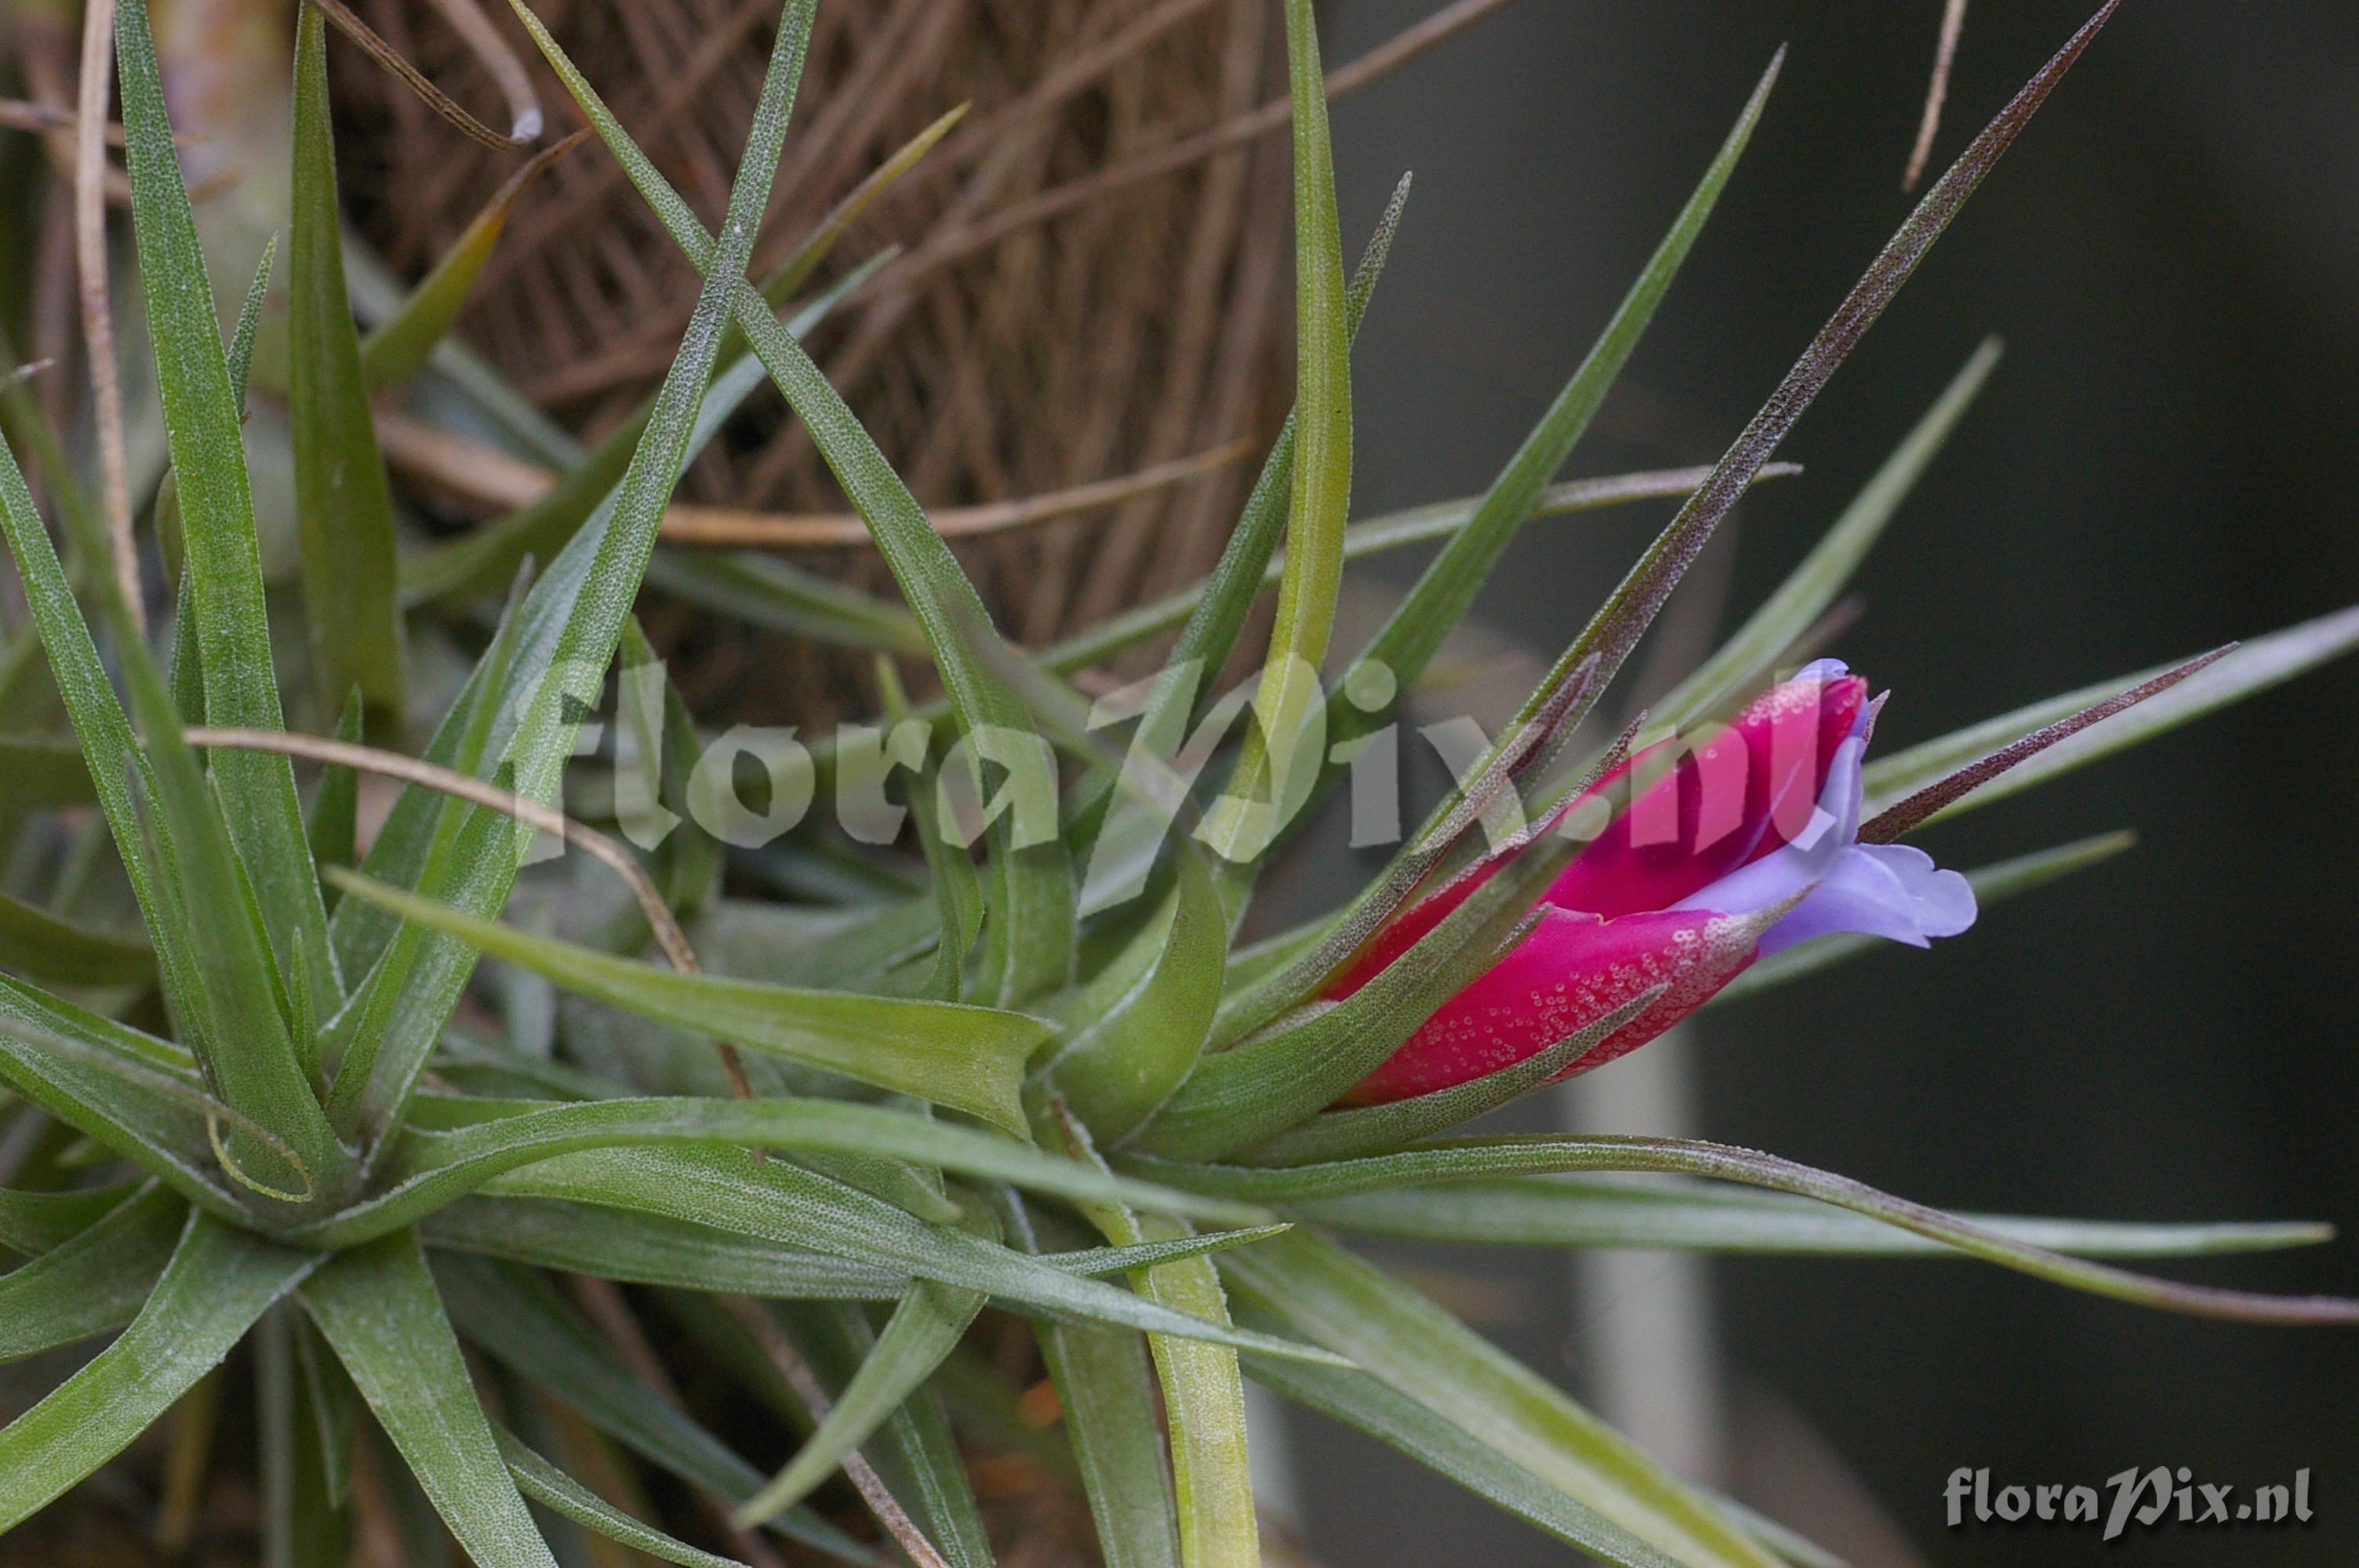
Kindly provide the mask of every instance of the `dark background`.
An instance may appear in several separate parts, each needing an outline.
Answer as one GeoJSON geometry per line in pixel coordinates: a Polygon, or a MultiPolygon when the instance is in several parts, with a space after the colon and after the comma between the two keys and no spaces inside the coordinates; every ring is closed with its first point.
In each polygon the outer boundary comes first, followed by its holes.
{"type": "MultiPolygon", "coordinates": [[[[2132,0],[2049,103],[1788,444],[1810,471],[1749,502],[1734,560],[1738,611],[1768,591],[1987,332],[2008,343],[1998,374],[1863,574],[1869,612],[1836,650],[1895,693],[1881,735],[1902,745],[2040,697],[2332,610],[2358,598],[2359,10],[2346,0],[2132,0]]],[[[2325,1217],[2359,1238],[2359,1063],[2354,1061],[2359,667],[2346,663],[1928,837],[1944,862],[1970,866],[2123,825],[2143,835],[2133,854],[1992,912],[1972,935],[1921,955],[1894,949],[1704,1021],[1697,1131],[1771,1150],[1950,1207],[2147,1218],[2325,1217]]],[[[1358,350],[1358,514],[1480,489],[1570,371],[1682,201],[1775,47],[1792,45],[1782,84],[1719,211],[1571,472],[1709,460],[1739,427],[1908,209],[1898,186],[1933,50],[1940,0],[1527,0],[1334,113],[1348,251],[1404,167],[1419,177],[1406,227],[1358,350]]],[[[2344,1563],[2359,1560],[2359,1335],[2187,1322],[1961,1262],[1741,1261],[1712,1266],[1732,1407],[1806,1422],[1927,1563],[2344,1563]],[[1998,1480],[2082,1482],[2159,1463],[2246,1485],[2311,1467],[2318,1522],[2300,1532],[2160,1530],[2108,1550],[2087,1530],[1944,1530],[1940,1491],[1953,1466],[1992,1465],[1998,1480]]],[[[1330,1564],[1562,1563],[1570,1553],[1367,1444],[1299,1429],[1310,1544],[1330,1564]]],[[[1639,549],[1661,514],[1533,527],[1480,606],[1502,632],[1553,652],[1639,549]]],[[[1969,11],[1936,170],[2084,17],[2075,4],[1984,2],[1969,11]]],[[[1543,1371],[1584,1387],[1560,1262],[1484,1254],[1440,1260],[1485,1270],[1538,1303],[1501,1336],[1543,1371]]],[[[1756,1441],[1734,1444],[1730,1487],[1875,1561],[1911,1562],[1824,1488],[1784,1498],[1756,1441]]],[[[2164,1268],[2270,1289],[2359,1292],[2359,1239],[2301,1253],[2164,1268]]],[[[1342,63],[1433,8],[1431,0],[1334,0],[1327,59],[1342,63]]]]}

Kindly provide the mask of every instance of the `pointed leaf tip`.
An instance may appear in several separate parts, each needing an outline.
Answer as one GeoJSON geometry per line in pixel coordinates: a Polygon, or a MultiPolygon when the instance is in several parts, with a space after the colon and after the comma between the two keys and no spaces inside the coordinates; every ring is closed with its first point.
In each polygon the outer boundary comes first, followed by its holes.
{"type": "Polygon", "coordinates": [[[2234,652],[2241,644],[2232,642],[2056,722],[2047,725],[1930,784],[1882,812],[1862,828],[1861,840],[1871,843],[1892,843],[1966,795],[2060,741],[2167,690],[2234,652]]]}

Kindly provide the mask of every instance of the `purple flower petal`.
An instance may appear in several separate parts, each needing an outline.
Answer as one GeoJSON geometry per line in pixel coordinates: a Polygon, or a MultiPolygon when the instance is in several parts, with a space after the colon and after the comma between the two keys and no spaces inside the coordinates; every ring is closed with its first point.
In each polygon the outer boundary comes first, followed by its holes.
{"type": "Polygon", "coordinates": [[[1851,672],[1846,663],[1840,659],[1829,657],[1816,660],[1798,670],[1790,679],[1817,681],[1821,684],[1848,676],[1851,672]]]}
{"type": "Polygon", "coordinates": [[[1673,907],[1680,909],[1705,909],[1730,914],[1748,914],[1788,899],[1831,873],[1841,852],[1856,839],[1863,795],[1862,763],[1866,742],[1856,735],[1839,745],[1810,823],[1785,847],[1714,881],[1673,907]]]}
{"type": "Polygon", "coordinates": [[[1763,957],[1820,935],[1849,933],[1879,936],[1923,948],[1932,937],[1955,935],[1970,927],[1977,915],[1974,895],[1962,874],[1937,868],[1930,856],[1909,846],[1854,845],[1845,847],[1828,873],[1800,903],[1762,936],[1759,949],[1763,957]]]}
{"type": "MultiPolygon", "coordinates": [[[[1786,847],[1709,885],[1676,907],[1742,915],[1806,892],[1807,896],[1760,939],[1763,957],[1816,936],[1845,932],[1879,936],[1922,947],[1933,937],[1956,935],[1972,925],[1977,910],[1971,888],[1957,872],[1938,870],[1930,857],[1909,847],[1858,845],[1863,793],[1862,766],[1866,740],[1856,732],[1838,749],[1809,827],[1786,847]]],[[[1821,661],[1810,670],[1843,673],[1835,661],[1821,661]]]]}

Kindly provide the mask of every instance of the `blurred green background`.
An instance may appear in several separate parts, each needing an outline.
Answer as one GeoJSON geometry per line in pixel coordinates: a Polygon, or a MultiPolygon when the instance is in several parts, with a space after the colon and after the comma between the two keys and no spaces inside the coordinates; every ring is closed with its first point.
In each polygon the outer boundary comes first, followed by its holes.
{"type": "MultiPolygon", "coordinates": [[[[1986,332],[2007,341],[1999,373],[1864,574],[1866,613],[1836,650],[1895,694],[1881,737],[1903,744],[2071,687],[2321,613],[2359,599],[2359,8],[2343,0],[2127,5],[1798,431],[1786,453],[1810,469],[1748,502],[1726,566],[1740,610],[1772,587],[1986,332]]],[[[2273,1289],[2359,1291],[2359,667],[2343,665],[1929,837],[1945,862],[1969,866],[2124,825],[2143,835],[2133,854],[1993,912],[1975,933],[1923,955],[1897,950],[1703,1019],[1690,1044],[1697,1134],[1763,1147],[1945,1206],[2122,1217],[2321,1217],[2346,1232],[2332,1248],[2180,1271],[2273,1289]]],[[[1898,184],[1933,53],[1939,0],[1527,0],[1335,111],[1347,236],[1355,244],[1401,168],[1418,173],[1408,220],[1358,351],[1359,514],[1480,489],[1588,345],[1781,40],[1792,54],[1748,158],[1573,471],[1709,460],[1756,405],[1908,208],[1898,184]]],[[[1745,1261],[1709,1265],[1718,1480],[1849,1552],[1856,1563],[2345,1563],[2359,1560],[2359,1336],[2190,1322],[2087,1299],[1968,1263],[1745,1261]],[[1941,1485],[1954,1466],[1991,1465],[1996,1480],[2083,1482],[2159,1463],[2246,1486],[2311,1467],[2317,1521],[2298,1531],[2159,1530],[2109,1550],[2090,1530],[1942,1528],[1941,1485]]],[[[1567,1553],[1374,1446],[1303,1426],[1293,1433],[1309,1544],[1332,1564],[1563,1563],[1567,1553]]],[[[1578,1392],[1600,1388],[1616,1316],[1660,1310],[1644,1261],[1575,1304],[1562,1260],[1464,1252],[1420,1262],[1484,1273],[1506,1341],[1578,1392]]],[[[1535,647],[1560,646],[1661,517],[1532,528],[1483,601],[1493,627],[1535,647]]],[[[2084,17],[2075,4],[1985,2],[1969,11],[1936,169],[2084,17]]],[[[1430,0],[1334,0],[1328,58],[1347,60],[1431,9],[1430,0]]],[[[1353,871],[1339,825],[1293,868],[1292,899],[1336,897],[1353,871]]]]}

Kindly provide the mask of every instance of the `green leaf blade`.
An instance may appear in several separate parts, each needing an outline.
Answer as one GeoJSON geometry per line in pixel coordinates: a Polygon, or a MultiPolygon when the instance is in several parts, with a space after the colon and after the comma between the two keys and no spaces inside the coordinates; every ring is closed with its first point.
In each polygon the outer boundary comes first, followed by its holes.
{"type": "Polygon", "coordinates": [[[495,1195],[551,1197],[688,1219],[980,1291],[1027,1310],[1216,1341],[1253,1354],[1334,1359],[1313,1347],[1203,1322],[951,1227],[925,1225],[896,1207],[829,1179],[776,1160],[756,1165],[745,1154],[680,1149],[627,1149],[563,1155],[510,1173],[486,1190],[495,1195]]]}
{"type": "MultiPolygon", "coordinates": [[[[283,728],[239,409],[168,116],[145,0],[116,0],[117,60],[135,235],[194,599],[208,719],[212,724],[277,730],[283,728]]],[[[301,964],[312,996],[332,998],[342,990],[325,943],[325,916],[306,850],[301,814],[288,758],[259,752],[229,752],[217,759],[212,772],[226,806],[227,829],[251,880],[282,973],[301,964]]]]}
{"type": "MultiPolygon", "coordinates": [[[[730,281],[741,282],[778,160],[808,41],[812,0],[790,0],[777,30],[709,277],[613,502],[570,539],[519,608],[502,678],[474,691],[472,719],[446,728],[455,739],[473,721],[484,727],[474,755],[507,771],[516,793],[543,802],[554,800],[583,706],[593,698],[643,579],[664,508],[678,481],[723,337],[730,281]]],[[[334,1091],[342,1125],[374,1141],[397,1125],[473,966],[474,951],[462,943],[418,931],[397,936],[354,999],[353,1015],[361,1024],[334,1091]]],[[[421,810],[448,827],[425,836],[436,846],[413,885],[482,919],[504,904],[531,837],[493,813],[438,800],[421,810]]]]}
{"type": "Polygon", "coordinates": [[[139,986],[154,977],[156,961],[148,944],[82,925],[0,892],[0,967],[56,984],[102,987],[139,986]]]}
{"type": "Polygon", "coordinates": [[[523,1495],[597,1533],[647,1555],[687,1568],[746,1568],[743,1562],[702,1551],[641,1522],[588,1489],[503,1428],[494,1428],[502,1456],[523,1495]]]}
{"type": "MultiPolygon", "coordinates": [[[[1223,1271],[1245,1284],[1288,1325],[1348,1355],[1377,1380],[1468,1435],[1482,1449],[1538,1478],[1543,1485],[1678,1563],[1695,1568],[1773,1568],[1773,1560],[1714,1506],[1547,1382],[1434,1305],[1364,1262],[1298,1231],[1270,1246],[1223,1261],[1223,1271]]],[[[1632,1557],[1625,1560],[1657,1564],[1658,1557],[1632,1557]]]]}
{"type": "MultiPolygon", "coordinates": [[[[1571,454],[1647,329],[1708,220],[1749,142],[1784,62],[1781,49],[1766,70],[1701,180],[1583,361],[1484,494],[1466,526],[1451,539],[1359,656],[1364,663],[1388,670],[1403,692],[1419,678],[1538,501],[1545,487],[1571,454]]],[[[1347,708],[1337,713],[1345,737],[1375,728],[1382,717],[1347,708]]]]}
{"type": "MultiPolygon", "coordinates": [[[[1723,1251],[1750,1254],[1916,1258],[1957,1257],[1954,1248],[1869,1218],[1782,1195],[1726,1189],[1678,1180],[1607,1177],[1507,1176],[1389,1188],[1286,1206],[1301,1220],[1361,1234],[1482,1245],[1723,1251]]],[[[2203,1256],[2314,1245],[2332,1239],[2330,1226],[2301,1222],[2177,1224],[2069,1220],[2012,1216],[1961,1215],[1961,1218],[2013,1240],[2077,1256],[2106,1258],[2203,1256]]]]}
{"type": "Polygon", "coordinates": [[[508,1172],[587,1152],[629,1148],[778,1148],[806,1153],[816,1162],[829,1155],[908,1162],[989,1180],[1006,1181],[1082,1201],[1116,1201],[1248,1223],[1266,1217],[1259,1210],[1108,1174],[996,1135],[901,1110],[832,1100],[620,1098],[581,1103],[429,1100],[383,1166],[384,1180],[376,1194],[290,1233],[317,1245],[345,1245],[423,1217],[457,1197],[483,1189],[508,1172]],[[459,1126],[448,1132],[429,1130],[436,1112],[447,1113],[459,1126]]]}
{"type": "Polygon", "coordinates": [[[900,1301],[873,1346],[815,1432],[783,1469],[738,1509],[735,1518],[742,1526],[764,1522],[799,1502],[820,1485],[915,1392],[958,1344],[988,1299],[984,1294],[921,1281],[900,1301]]]}
{"type": "Polygon", "coordinates": [[[359,367],[364,385],[371,391],[398,385],[422,371],[456,323],[474,284],[497,246],[516,201],[539,174],[580,142],[579,133],[539,151],[504,182],[390,315],[377,324],[359,344],[359,367]]]}
{"type": "Polygon", "coordinates": [[[179,1397],[221,1362],[266,1309],[306,1278],[321,1261],[319,1256],[275,1247],[202,1214],[192,1214],[153,1294],[129,1327],[105,1349],[0,1433],[0,1532],[13,1528],[104,1463],[168,1411],[179,1397]]]}
{"type": "Polygon", "coordinates": [[[1658,726],[1681,729],[1735,703],[1769,672],[1773,662],[1824,615],[1883,534],[1905,499],[1973,404],[1996,365],[2002,350],[1995,337],[1980,343],[1940,396],[1813,548],[1745,623],[1653,709],[1658,726]]]}
{"type": "Polygon", "coordinates": [[[556,1568],[556,1563],[522,1501],[475,1391],[458,1344],[415,1237],[404,1231],[338,1255],[304,1283],[299,1296],[454,1537],[481,1568],[556,1568]]]}
{"type": "MultiPolygon", "coordinates": [[[[1155,1374],[1141,1336],[1123,1329],[1042,1320],[1035,1330],[1058,1400],[1107,1568],[1180,1568],[1179,1519],[1161,1425],[1157,1419],[1155,1374]]],[[[1072,1223],[1051,1216],[1038,1217],[1012,1194],[1005,1206],[1011,1231],[1022,1249],[1038,1255],[1043,1226],[1072,1223]]]]}
{"type": "Polygon", "coordinates": [[[804,989],[725,977],[672,972],[528,933],[345,873],[332,878],[349,895],[376,903],[427,928],[538,973],[572,992],[756,1050],[819,1066],[973,1114],[1014,1132],[1025,1127],[1017,1095],[1023,1063],[1049,1034],[1049,1026],[1027,1016],[967,1005],[804,989]]]}
{"type": "Polygon", "coordinates": [[[133,1320],[168,1266],[185,1227],[187,1208],[166,1190],[153,1183],[84,1230],[22,1267],[0,1276],[0,1361],[15,1360],[105,1332],[133,1320]]]}
{"type": "Polygon", "coordinates": [[[1094,1136],[1109,1144],[1121,1142],[1161,1108],[1198,1063],[1219,1004],[1228,945],[1227,916],[1210,869],[1194,846],[1182,840],[1175,849],[1176,882],[1166,901],[1118,957],[1070,999],[1068,1035],[1042,1074],[1094,1136]]]}
{"type": "Polygon", "coordinates": [[[332,701],[357,689],[380,730],[398,720],[403,693],[403,633],[396,595],[396,548],[390,486],[376,441],[359,341],[344,281],[323,13],[308,4],[301,8],[297,38],[290,266],[290,412],[304,601],[320,691],[332,701]]]}
{"type": "Polygon", "coordinates": [[[1319,672],[1332,636],[1343,559],[1343,546],[1353,475],[1352,328],[1343,271],[1324,81],[1310,0],[1288,0],[1284,8],[1291,112],[1296,289],[1297,373],[1285,563],[1268,647],[1253,705],[1256,727],[1249,730],[1227,792],[1209,810],[1200,835],[1231,863],[1249,863],[1263,853],[1315,783],[1321,764],[1319,672]]]}

